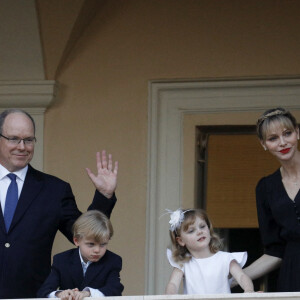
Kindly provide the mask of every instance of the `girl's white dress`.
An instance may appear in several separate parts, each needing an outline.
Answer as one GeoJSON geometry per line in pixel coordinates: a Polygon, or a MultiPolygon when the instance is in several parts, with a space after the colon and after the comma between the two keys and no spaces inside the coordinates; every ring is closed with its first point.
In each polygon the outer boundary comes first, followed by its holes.
{"type": "Polygon", "coordinates": [[[208,258],[198,259],[192,257],[190,261],[182,264],[182,266],[175,262],[172,257],[172,253],[170,249],[167,249],[167,255],[170,265],[183,271],[184,275],[183,282],[184,294],[216,294],[231,293],[229,275],[229,265],[232,260],[236,260],[238,264],[242,267],[244,266],[247,260],[247,252],[234,252],[232,253],[220,251],[208,258]]]}

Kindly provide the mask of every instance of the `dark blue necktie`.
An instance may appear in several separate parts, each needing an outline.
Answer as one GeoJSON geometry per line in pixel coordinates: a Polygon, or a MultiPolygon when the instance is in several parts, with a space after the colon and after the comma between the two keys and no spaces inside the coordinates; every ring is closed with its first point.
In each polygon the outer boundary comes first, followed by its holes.
{"type": "Polygon", "coordinates": [[[16,180],[16,175],[11,173],[7,175],[11,180],[11,182],[8,188],[6,197],[4,215],[4,217],[7,233],[8,231],[12,221],[17,204],[18,200],[18,188],[16,180]]]}

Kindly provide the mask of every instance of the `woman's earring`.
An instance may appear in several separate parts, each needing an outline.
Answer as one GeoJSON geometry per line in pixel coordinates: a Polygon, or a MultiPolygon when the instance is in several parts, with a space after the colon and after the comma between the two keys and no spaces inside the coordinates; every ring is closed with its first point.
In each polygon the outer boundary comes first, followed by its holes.
{"type": "Polygon", "coordinates": [[[267,147],[265,146],[263,146],[264,150],[267,151],[267,147]]]}

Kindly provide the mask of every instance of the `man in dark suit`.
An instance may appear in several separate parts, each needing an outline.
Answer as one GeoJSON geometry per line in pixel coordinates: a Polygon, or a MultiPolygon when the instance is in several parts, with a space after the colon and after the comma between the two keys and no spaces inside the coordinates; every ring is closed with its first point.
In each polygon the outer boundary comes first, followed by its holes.
{"type": "Polygon", "coordinates": [[[80,249],[72,249],[61,253],[54,256],[53,263],[50,274],[36,295],[40,298],[52,297],[51,298],[57,297],[63,300],[75,299],[80,300],[86,297],[90,297],[97,298],[105,296],[120,296],[123,290],[123,286],[120,281],[120,273],[122,266],[122,261],[121,257],[107,249],[108,244],[113,234],[113,228],[109,219],[99,211],[91,210],[81,215],[74,224],[74,243],[80,249]]]}
{"type": "MultiPolygon", "coordinates": [[[[22,110],[12,109],[0,113],[0,200],[1,204],[0,223],[0,298],[34,298],[38,290],[50,272],[51,262],[51,251],[56,232],[59,230],[72,242],[72,225],[81,214],[77,207],[70,185],[56,177],[37,171],[29,165],[34,153],[35,137],[35,125],[31,116],[22,110]],[[9,180],[12,172],[16,178],[17,190],[14,186],[14,193],[18,195],[16,207],[10,221],[6,215],[9,211],[6,205],[10,203],[7,197],[13,180],[9,180]]],[[[94,175],[88,168],[88,174],[97,189],[92,203],[88,209],[94,209],[102,211],[109,217],[115,204],[116,200],[114,193],[117,181],[117,162],[113,167],[111,154],[108,159],[103,151],[102,156],[97,152],[97,168],[98,174],[94,175]]]]}

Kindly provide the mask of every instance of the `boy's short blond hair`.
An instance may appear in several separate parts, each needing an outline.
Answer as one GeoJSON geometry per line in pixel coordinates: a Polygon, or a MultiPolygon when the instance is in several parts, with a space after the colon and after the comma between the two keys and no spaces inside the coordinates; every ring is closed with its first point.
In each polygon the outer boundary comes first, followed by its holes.
{"type": "Polygon", "coordinates": [[[107,216],[99,211],[95,210],[91,210],[84,213],[77,219],[73,225],[73,237],[79,240],[83,238],[83,237],[88,239],[91,238],[95,239],[98,242],[102,242],[110,239],[113,235],[113,228],[111,223],[107,216]]]}

